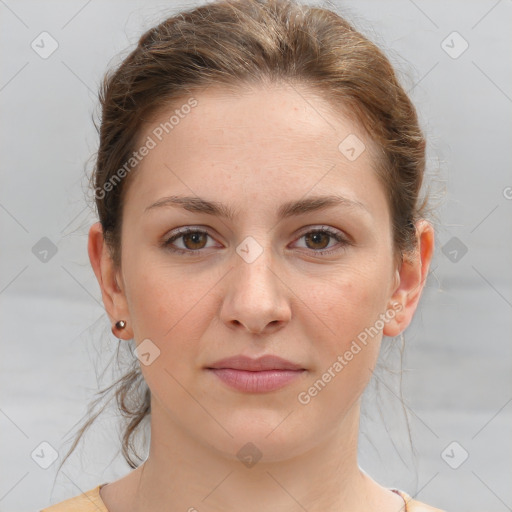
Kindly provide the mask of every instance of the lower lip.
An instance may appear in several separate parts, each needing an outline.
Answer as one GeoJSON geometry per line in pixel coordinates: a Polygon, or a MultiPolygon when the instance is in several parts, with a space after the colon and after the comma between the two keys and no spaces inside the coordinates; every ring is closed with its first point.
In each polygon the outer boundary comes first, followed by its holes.
{"type": "Polygon", "coordinates": [[[262,393],[276,390],[282,388],[301,375],[306,370],[278,370],[256,371],[247,371],[228,368],[216,369],[209,368],[208,370],[213,373],[226,384],[231,387],[240,391],[248,393],[262,393]]]}

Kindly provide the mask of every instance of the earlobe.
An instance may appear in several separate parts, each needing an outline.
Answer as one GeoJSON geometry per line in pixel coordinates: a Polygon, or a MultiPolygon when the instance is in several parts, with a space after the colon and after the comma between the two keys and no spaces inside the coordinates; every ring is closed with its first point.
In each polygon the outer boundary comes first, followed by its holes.
{"type": "Polygon", "coordinates": [[[97,222],[91,226],[89,231],[88,246],[88,251],[90,262],[100,287],[103,301],[106,311],[109,316],[112,325],[121,320],[128,324],[122,332],[124,339],[131,339],[133,335],[130,328],[129,315],[126,298],[123,291],[119,286],[117,280],[117,271],[111,257],[110,252],[104,240],[101,223],[97,222]]]}
{"type": "MultiPolygon", "coordinates": [[[[397,336],[407,328],[411,321],[415,312],[425,284],[434,250],[434,232],[433,228],[429,222],[425,220],[419,220],[416,225],[416,229],[417,247],[415,251],[405,257],[398,272],[398,283],[390,299],[391,304],[399,303],[401,305],[400,310],[396,312],[393,319],[387,323],[383,331],[384,335],[392,337],[397,336]]],[[[396,306],[390,306],[396,309],[396,306]]]]}

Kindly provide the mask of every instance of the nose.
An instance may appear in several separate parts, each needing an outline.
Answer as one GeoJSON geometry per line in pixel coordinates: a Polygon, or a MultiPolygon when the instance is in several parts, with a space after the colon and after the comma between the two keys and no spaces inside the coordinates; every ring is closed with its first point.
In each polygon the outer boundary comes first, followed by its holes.
{"type": "Polygon", "coordinates": [[[248,263],[235,254],[235,266],[228,275],[228,279],[225,281],[226,291],[220,312],[221,320],[231,329],[245,330],[253,334],[262,334],[271,333],[281,329],[288,323],[291,317],[291,309],[289,301],[290,290],[284,283],[271,257],[271,249],[266,249],[255,261],[248,263]]]}

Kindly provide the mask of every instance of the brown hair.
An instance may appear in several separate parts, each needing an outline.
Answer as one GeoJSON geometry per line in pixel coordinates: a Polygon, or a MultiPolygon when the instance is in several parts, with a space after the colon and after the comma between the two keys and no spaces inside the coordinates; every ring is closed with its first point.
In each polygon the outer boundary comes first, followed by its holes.
{"type": "MultiPolygon", "coordinates": [[[[339,15],[327,9],[299,4],[290,0],[220,0],[173,16],[142,34],[136,47],[117,68],[106,75],[100,89],[101,117],[99,149],[91,182],[100,222],[115,264],[120,266],[121,234],[123,199],[134,171],[130,170],[126,177],[113,185],[112,178],[131,158],[143,126],[155,115],[176,104],[178,100],[211,86],[235,87],[270,82],[292,82],[305,85],[325,99],[338,111],[354,116],[378,150],[377,173],[387,193],[391,213],[395,254],[400,257],[416,249],[415,221],[424,216],[427,201],[419,198],[425,168],[425,142],[414,107],[398,80],[392,66],[384,53],[339,15]]],[[[102,396],[114,389],[118,407],[127,420],[122,439],[122,453],[128,464],[135,469],[142,460],[133,446],[133,438],[143,420],[150,415],[150,393],[136,360],[123,377],[101,392],[102,396]]],[[[84,425],[65,459],[70,455],[85,431],[102,411],[102,409],[84,425]]]]}

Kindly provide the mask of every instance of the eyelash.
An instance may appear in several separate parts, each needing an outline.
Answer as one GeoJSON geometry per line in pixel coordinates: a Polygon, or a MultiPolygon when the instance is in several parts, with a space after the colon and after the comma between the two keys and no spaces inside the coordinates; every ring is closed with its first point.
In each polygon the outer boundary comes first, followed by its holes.
{"type": "MultiPolygon", "coordinates": [[[[332,230],[328,227],[321,227],[312,229],[301,234],[299,238],[300,239],[309,234],[314,234],[321,233],[326,234],[335,239],[342,246],[336,249],[329,249],[319,250],[309,249],[318,255],[326,256],[345,248],[346,245],[351,245],[351,242],[337,231],[332,230]]],[[[187,249],[183,249],[172,247],[171,243],[187,234],[195,233],[204,234],[212,238],[213,238],[207,231],[197,228],[185,228],[164,241],[163,246],[165,248],[176,254],[181,254],[189,256],[194,256],[201,253],[202,249],[195,250],[187,249]]]]}

